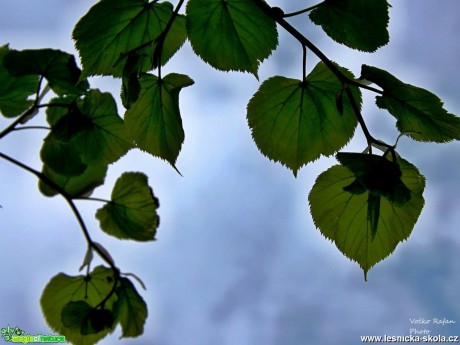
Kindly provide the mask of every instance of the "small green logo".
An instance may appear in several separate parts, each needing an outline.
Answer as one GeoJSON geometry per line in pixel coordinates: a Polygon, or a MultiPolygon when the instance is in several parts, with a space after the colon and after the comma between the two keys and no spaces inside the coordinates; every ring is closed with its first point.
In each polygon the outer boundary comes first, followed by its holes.
{"type": "Polygon", "coordinates": [[[65,343],[65,336],[55,335],[25,335],[25,331],[21,330],[17,325],[14,329],[8,325],[6,328],[1,328],[1,334],[3,338],[6,342],[19,343],[27,344],[30,343],[65,343]]]}

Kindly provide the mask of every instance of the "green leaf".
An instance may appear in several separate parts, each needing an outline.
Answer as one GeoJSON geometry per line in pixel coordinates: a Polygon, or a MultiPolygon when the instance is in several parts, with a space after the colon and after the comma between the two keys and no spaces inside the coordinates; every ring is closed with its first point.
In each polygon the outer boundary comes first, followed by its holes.
{"type": "Polygon", "coordinates": [[[87,166],[82,160],[79,153],[75,147],[75,146],[70,143],[61,141],[51,132],[44,140],[40,153],[41,161],[56,173],[62,175],[69,176],[76,176],[81,174],[86,170],[87,166]]]}
{"type": "MultiPolygon", "coordinates": [[[[288,167],[296,174],[300,167],[317,159],[322,155],[328,156],[333,154],[346,144],[352,137],[357,124],[356,118],[348,98],[343,98],[343,115],[338,111],[336,104],[336,97],[343,87],[335,76],[323,63],[319,63],[303,82],[299,80],[276,76],[264,81],[249,103],[247,109],[247,119],[252,132],[252,136],[260,151],[267,157],[288,167]]],[[[356,88],[351,88],[357,104],[361,105],[361,92],[356,88]]],[[[339,69],[348,77],[353,78],[352,74],[343,68],[339,69]]]]}
{"type": "Polygon", "coordinates": [[[132,138],[139,148],[168,161],[174,167],[184,139],[184,133],[179,108],[179,93],[181,89],[194,83],[188,76],[179,74],[172,73],[160,80],[155,75],[145,75],[140,78],[141,89],[139,99],[125,112],[125,120],[126,126],[132,138]]]}
{"type": "Polygon", "coordinates": [[[377,263],[391,254],[399,243],[407,239],[410,235],[424,204],[423,193],[425,185],[425,180],[415,166],[401,158],[397,160],[402,174],[401,179],[404,184],[411,192],[411,199],[402,206],[391,202],[387,198],[381,197],[379,209],[376,200],[372,200],[369,205],[369,191],[362,193],[353,193],[343,188],[349,186],[356,180],[356,175],[344,166],[336,165],[321,174],[317,179],[309,195],[310,210],[315,224],[324,236],[334,242],[337,247],[345,256],[358,263],[364,271],[367,280],[367,272],[377,263]]]}
{"type": "Polygon", "coordinates": [[[89,313],[85,319],[81,329],[80,330],[81,334],[88,335],[98,333],[107,329],[109,330],[113,327],[114,321],[114,316],[112,311],[105,309],[100,309],[92,308],[89,313]]]}
{"type": "Polygon", "coordinates": [[[112,312],[106,309],[100,309],[92,308],[85,302],[80,301],[76,302],[69,302],[63,309],[61,315],[64,326],[70,328],[79,329],[81,335],[86,336],[92,334],[96,334],[107,329],[111,329],[114,322],[114,317],[112,312]]]}
{"type": "Polygon", "coordinates": [[[403,205],[410,200],[411,196],[410,190],[404,184],[401,179],[402,173],[397,161],[391,161],[385,157],[370,154],[356,153],[347,153],[341,152],[336,155],[339,162],[350,170],[356,177],[358,182],[371,193],[386,197],[389,201],[398,205],[403,205]]]}
{"type": "MultiPolygon", "coordinates": [[[[104,184],[105,177],[107,172],[107,166],[105,165],[88,166],[80,175],[72,176],[57,173],[45,165],[43,167],[42,173],[61,188],[69,195],[73,197],[81,197],[90,194],[97,187],[104,184]]],[[[42,181],[40,179],[39,184],[39,191],[46,196],[52,197],[58,194],[54,189],[42,181]]]]}
{"type": "Polygon", "coordinates": [[[363,65],[362,68],[361,77],[375,83],[383,89],[383,95],[376,97],[376,103],[378,107],[388,110],[397,120],[396,125],[400,132],[409,136],[413,139],[419,141],[427,141],[440,143],[455,140],[460,140],[460,118],[447,112],[443,107],[442,101],[435,95],[427,90],[408,84],[402,82],[386,71],[371,66],[363,65]]]}
{"type": "Polygon", "coordinates": [[[142,297],[138,293],[134,286],[129,279],[121,277],[120,280],[120,285],[116,291],[118,298],[113,307],[114,313],[120,323],[122,330],[122,337],[136,337],[143,334],[145,321],[147,317],[147,306],[142,297]]]}
{"type": "Polygon", "coordinates": [[[269,17],[251,0],[189,0],[186,8],[188,37],[196,54],[216,69],[227,71],[233,70],[250,72],[257,77],[259,63],[268,57],[278,44],[278,37],[275,21],[269,17]]]}
{"type": "Polygon", "coordinates": [[[82,335],[96,334],[106,329],[112,329],[114,322],[113,312],[109,310],[92,308],[89,304],[84,301],[78,301],[76,302],[70,302],[65,305],[61,313],[62,322],[65,327],[73,329],[78,329],[82,335]]]}
{"type": "MultiPolygon", "coordinates": [[[[124,155],[132,146],[131,141],[128,135],[123,119],[118,116],[117,109],[115,101],[110,93],[101,93],[98,89],[93,89],[88,91],[87,95],[83,100],[79,100],[70,105],[65,114],[61,110],[48,113],[48,120],[52,125],[52,131],[45,140],[45,142],[51,138],[59,144],[67,147],[77,154],[81,161],[89,165],[106,165],[114,162],[124,155]]],[[[63,164],[61,160],[56,157],[43,162],[60,174],[65,172],[57,170],[55,166],[63,164]]]]}
{"type": "Polygon", "coordinates": [[[84,301],[71,301],[66,304],[62,310],[61,314],[62,324],[68,328],[80,330],[85,322],[85,320],[88,316],[92,308],[89,304],[84,301]]]}
{"type": "Polygon", "coordinates": [[[132,52],[134,53],[129,54],[122,73],[122,83],[121,98],[123,106],[128,110],[133,102],[134,103],[139,97],[141,87],[139,80],[139,76],[141,69],[141,56],[136,52],[132,52]]]}
{"type": "MultiPolygon", "coordinates": [[[[114,274],[112,270],[99,265],[91,272],[89,276],[71,276],[61,273],[53,277],[46,286],[41,297],[40,302],[44,316],[49,326],[57,333],[66,337],[66,340],[75,344],[86,345],[91,345],[103,338],[109,333],[113,331],[114,325],[110,329],[104,328],[99,332],[91,334],[82,332],[82,326],[84,330],[84,323],[79,328],[76,322],[85,320],[85,315],[88,311],[86,304],[91,308],[95,308],[101,301],[105,299],[113,288],[114,280],[114,274]]],[[[111,310],[117,298],[113,293],[110,298],[103,304],[106,309],[111,310]]]]}
{"type": "Polygon", "coordinates": [[[19,76],[40,75],[47,79],[50,87],[58,94],[81,94],[88,88],[88,84],[86,80],[80,81],[81,70],[76,65],[74,56],[59,50],[49,49],[39,49],[37,50],[26,50],[18,51],[12,50],[8,52],[4,58],[4,65],[12,75],[19,76]]]}
{"type": "Polygon", "coordinates": [[[122,174],[117,180],[112,192],[111,201],[96,211],[96,217],[100,222],[101,229],[108,234],[121,239],[130,239],[140,241],[150,241],[155,240],[156,230],[159,224],[159,217],[156,210],[159,206],[158,200],[154,195],[152,190],[148,184],[147,178],[143,173],[130,172],[122,174]]]}
{"type": "Polygon", "coordinates": [[[327,35],[336,41],[349,47],[355,49],[368,52],[372,52],[387,44],[389,40],[389,34],[387,28],[389,21],[389,14],[388,7],[390,6],[386,0],[326,0],[319,6],[310,12],[310,18],[315,24],[320,25],[327,35]]]}
{"type": "Polygon", "coordinates": [[[110,93],[103,93],[97,90],[90,90],[84,99],[83,104],[79,105],[81,112],[91,123],[91,128],[86,129],[77,134],[73,140],[78,147],[82,155],[84,161],[90,164],[109,164],[114,162],[127,153],[128,150],[132,148],[132,143],[128,135],[123,119],[118,115],[115,101],[110,93]]]}
{"type": "Polygon", "coordinates": [[[19,115],[29,108],[33,104],[33,100],[28,100],[29,95],[36,93],[38,85],[38,77],[34,76],[14,76],[5,68],[3,60],[9,51],[8,45],[5,45],[0,47],[0,112],[6,117],[14,117],[19,115]]]}
{"type": "Polygon", "coordinates": [[[53,105],[46,108],[46,119],[49,125],[53,128],[59,121],[59,120],[70,112],[76,111],[79,112],[78,108],[76,104],[78,97],[74,96],[62,96],[53,98],[48,103],[53,105]],[[57,104],[63,105],[58,107],[57,104]]]}
{"type": "MultiPolygon", "coordinates": [[[[101,0],[92,7],[84,17],[77,23],[73,32],[73,36],[83,64],[83,72],[84,76],[101,75],[111,75],[117,77],[121,77],[126,62],[131,51],[141,47],[137,53],[141,58],[140,64],[142,73],[153,69],[152,56],[156,45],[154,41],[162,33],[173,13],[172,4],[168,2],[156,3],[145,0],[101,0]]],[[[178,16],[175,20],[165,41],[162,54],[162,62],[166,62],[182,45],[186,37],[184,16],[178,16]]]]}

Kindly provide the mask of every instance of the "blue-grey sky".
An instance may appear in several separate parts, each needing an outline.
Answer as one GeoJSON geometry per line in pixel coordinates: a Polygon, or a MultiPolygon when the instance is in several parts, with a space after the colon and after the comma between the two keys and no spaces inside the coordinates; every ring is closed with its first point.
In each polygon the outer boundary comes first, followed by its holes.
{"type": "MultiPolygon", "coordinates": [[[[118,341],[119,329],[99,344],[216,345],[241,345],[358,344],[360,335],[405,335],[413,327],[410,318],[445,318],[457,321],[454,325],[429,327],[431,334],[460,335],[460,237],[458,233],[460,217],[459,143],[430,144],[401,139],[399,153],[418,167],[427,179],[424,210],[409,240],[399,245],[393,255],[370,270],[366,283],[359,265],[348,260],[313,226],[307,202],[308,193],[316,177],[335,162],[332,158],[320,160],[303,168],[295,179],[290,171],[262,156],[253,142],[246,121],[246,104],[260,83],[251,75],[215,71],[194,55],[187,42],[164,71],[184,73],[195,79],[195,85],[182,90],[180,104],[186,137],[177,165],[184,177],[179,176],[168,164],[135,150],[110,167],[106,185],[96,190],[94,196],[108,198],[115,179],[124,171],[144,171],[160,202],[161,225],[155,243],[139,243],[115,240],[100,232],[93,213],[100,205],[88,202],[79,203],[94,238],[108,248],[121,270],[138,274],[147,285],[148,291],[141,291],[150,311],[143,337],[118,341]]],[[[0,284],[0,327],[18,326],[31,334],[52,333],[41,315],[39,300],[42,290],[50,278],[59,272],[76,275],[86,250],[85,241],[71,212],[61,199],[41,197],[34,177],[5,162],[0,162],[0,261],[4,267],[0,284]]],[[[363,63],[386,69],[405,82],[429,89],[442,98],[449,112],[460,114],[459,29],[460,2],[456,1],[405,0],[391,2],[390,44],[373,54],[352,51],[333,42],[303,16],[292,21],[334,60],[358,74],[363,63]]],[[[75,53],[70,36],[73,26],[94,2],[87,0],[76,2],[61,0],[2,0],[0,4],[0,45],[9,42],[14,49],[51,47],[75,53]]],[[[279,49],[260,68],[260,82],[277,73],[300,79],[301,48],[282,31],[279,49]]],[[[44,131],[13,133],[0,142],[0,150],[40,169],[38,154],[44,131]]],[[[364,114],[375,136],[391,142],[397,138],[393,118],[373,105],[373,95],[367,93],[364,114]]],[[[119,81],[108,78],[96,78],[90,83],[104,91],[119,92],[119,81]]],[[[357,129],[357,135],[346,150],[363,150],[363,135],[357,129]]],[[[285,5],[290,11],[314,4],[312,0],[285,5]]],[[[309,54],[309,69],[316,63],[315,57],[309,54]]],[[[0,117],[0,130],[9,122],[0,117]]],[[[288,1],[268,1],[274,5],[282,5],[288,1]]]]}

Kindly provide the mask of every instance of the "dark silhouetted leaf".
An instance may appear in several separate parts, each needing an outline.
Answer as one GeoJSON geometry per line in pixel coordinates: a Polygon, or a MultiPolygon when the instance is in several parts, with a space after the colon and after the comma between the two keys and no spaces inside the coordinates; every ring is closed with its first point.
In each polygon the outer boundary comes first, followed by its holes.
{"type": "Polygon", "coordinates": [[[375,83],[383,89],[384,95],[376,97],[376,103],[378,107],[386,109],[397,119],[397,127],[401,133],[405,134],[415,140],[421,141],[442,142],[446,142],[460,139],[460,118],[447,112],[443,107],[442,101],[434,94],[424,89],[404,83],[385,71],[371,66],[363,65],[361,77],[375,83]]]}
{"type": "Polygon", "coordinates": [[[10,73],[16,76],[40,75],[47,79],[50,87],[58,94],[82,94],[88,87],[87,81],[80,81],[81,70],[76,65],[74,56],[59,50],[49,49],[38,49],[36,50],[26,50],[18,51],[12,50],[8,52],[4,58],[4,64],[10,73]]]}
{"type": "Polygon", "coordinates": [[[278,44],[278,37],[275,21],[269,17],[252,1],[228,0],[224,1],[218,0],[189,0],[186,7],[188,37],[196,54],[216,69],[227,71],[233,70],[250,72],[257,77],[259,63],[268,57],[278,44]]]}
{"type": "Polygon", "coordinates": [[[394,162],[384,157],[376,155],[359,153],[349,153],[341,152],[336,155],[339,162],[350,170],[354,174],[361,185],[372,193],[383,196],[393,203],[399,205],[403,205],[411,199],[411,192],[404,184],[401,179],[402,174],[398,162],[394,162]]]}
{"type": "Polygon", "coordinates": [[[0,46],[0,112],[6,117],[14,117],[19,115],[29,108],[33,104],[33,100],[28,100],[29,96],[36,93],[38,85],[38,76],[13,76],[5,67],[3,61],[4,57],[8,54],[9,50],[7,45],[0,46]]]}
{"type": "Polygon", "coordinates": [[[82,160],[80,154],[74,146],[70,143],[59,140],[51,132],[44,140],[40,153],[41,161],[56,173],[68,177],[81,175],[86,170],[87,166],[82,160]]]}
{"type": "Polygon", "coordinates": [[[387,28],[389,20],[388,5],[387,0],[326,0],[319,6],[310,12],[310,18],[315,24],[320,25],[327,34],[334,40],[351,48],[368,52],[372,52],[387,44],[389,40],[389,34],[387,28]]]}
{"type": "MultiPolygon", "coordinates": [[[[58,174],[51,169],[44,165],[42,172],[47,177],[66,192],[69,195],[73,197],[79,197],[86,196],[92,192],[97,187],[103,184],[104,182],[108,166],[104,165],[89,166],[79,175],[70,176],[63,174],[58,174]]],[[[39,188],[42,194],[49,197],[57,195],[56,191],[45,183],[40,180],[39,184],[39,188]]]]}
{"type": "Polygon", "coordinates": [[[82,326],[85,322],[89,315],[92,308],[89,304],[84,301],[71,301],[66,304],[62,310],[61,315],[62,323],[65,327],[78,330],[81,330],[82,326]]]}
{"type": "MultiPolygon", "coordinates": [[[[106,165],[114,162],[124,155],[132,146],[131,141],[126,130],[123,119],[118,116],[115,102],[110,93],[102,93],[96,89],[91,89],[83,100],[78,100],[70,104],[69,108],[59,108],[48,112],[48,120],[52,126],[52,130],[45,140],[42,150],[42,159],[46,165],[58,173],[73,176],[81,174],[84,169],[76,171],[72,166],[82,162],[86,165],[106,165]]],[[[65,105],[70,100],[62,99],[65,105]]]]}

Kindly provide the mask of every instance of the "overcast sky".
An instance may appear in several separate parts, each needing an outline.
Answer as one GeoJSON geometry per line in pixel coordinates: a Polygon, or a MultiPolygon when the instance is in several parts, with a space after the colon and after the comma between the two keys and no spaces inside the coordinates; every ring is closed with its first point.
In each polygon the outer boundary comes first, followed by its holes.
{"type": "MultiPolygon", "coordinates": [[[[303,168],[295,179],[290,171],[262,156],[253,142],[246,121],[246,104],[260,84],[252,75],[217,72],[193,55],[187,42],[164,71],[186,73],[196,84],[181,91],[180,103],[186,138],[177,163],[182,178],[167,163],[134,150],[110,168],[106,185],[96,190],[94,196],[108,199],[114,181],[124,171],[144,171],[160,202],[161,225],[155,243],[139,243],[115,240],[100,232],[93,212],[101,205],[88,202],[79,203],[94,238],[109,250],[122,271],[135,273],[143,279],[149,289],[141,292],[148,305],[149,313],[144,337],[122,340],[122,344],[193,345],[239,345],[358,344],[360,335],[409,335],[411,318],[445,318],[457,321],[456,325],[430,327],[431,334],[460,335],[460,238],[458,234],[460,217],[460,160],[458,143],[439,145],[401,139],[399,153],[417,166],[427,179],[424,210],[409,240],[399,245],[393,255],[370,270],[367,283],[358,265],[345,257],[313,226],[306,198],[316,177],[335,162],[333,158],[320,160],[303,168]]],[[[0,261],[4,265],[0,282],[0,327],[18,326],[31,334],[53,333],[43,319],[39,304],[40,294],[50,278],[59,272],[76,275],[86,250],[84,238],[71,212],[61,198],[44,198],[38,191],[36,178],[4,161],[0,163],[0,261]]],[[[429,89],[442,98],[448,111],[460,115],[459,55],[460,5],[458,1],[405,0],[392,2],[389,45],[372,54],[351,51],[322,36],[320,30],[303,17],[295,20],[296,24],[334,60],[358,74],[363,63],[386,69],[403,81],[429,89]]],[[[0,5],[0,45],[7,43],[14,49],[51,47],[75,53],[70,35],[74,24],[89,8],[94,1],[36,0],[1,0],[0,5]]],[[[276,74],[299,78],[301,51],[291,38],[281,32],[281,44],[271,59],[260,67],[260,82],[276,74]]],[[[15,132],[0,142],[0,151],[24,161],[37,169],[41,168],[38,154],[45,132],[15,132]]],[[[393,143],[397,136],[392,118],[373,106],[372,94],[368,94],[364,114],[375,136],[393,143]]],[[[121,84],[109,78],[95,78],[90,85],[116,94],[121,84]]],[[[366,146],[358,129],[358,134],[345,150],[361,150],[366,146]]],[[[99,344],[120,344],[118,330],[99,344]]],[[[299,9],[304,3],[289,2],[289,10],[299,9]]],[[[9,122],[0,117],[0,130],[9,122]]],[[[316,61],[311,58],[310,70],[316,61]]]]}

